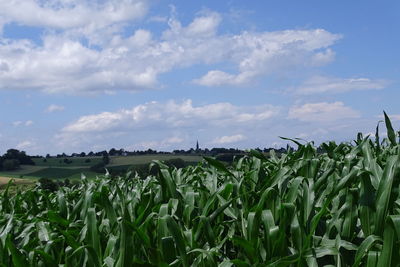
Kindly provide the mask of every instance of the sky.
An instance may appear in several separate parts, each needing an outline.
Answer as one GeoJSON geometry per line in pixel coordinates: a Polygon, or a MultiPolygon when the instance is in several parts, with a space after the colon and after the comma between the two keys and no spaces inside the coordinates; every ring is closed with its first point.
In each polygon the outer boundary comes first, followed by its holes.
{"type": "MultiPolygon", "coordinates": [[[[223,147],[243,149],[286,146],[286,142],[278,137],[300,138],[318,144],[326,141],[347,142],[355,139],[358,132],[372,134],[385,109],[391,118],[395,129],[400,129],[399,81],[400,73],[400,36],[400,1],[346,0],[329,1],[309,0],[222,1],[144,0],[0,0],[0,129],[0,154],[13,147],[33,155],[97,151],[123,148],[130,151],[152,149],[167,151],[193,148],[198,140],[201,148],[223,147]]],[[[386,134],[382,126],[381,135],[386,134]]]]}

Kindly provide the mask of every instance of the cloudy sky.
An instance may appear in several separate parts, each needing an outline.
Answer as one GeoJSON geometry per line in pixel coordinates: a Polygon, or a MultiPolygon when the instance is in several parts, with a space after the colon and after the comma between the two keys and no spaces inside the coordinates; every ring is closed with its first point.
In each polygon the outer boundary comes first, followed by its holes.
{"type": "Polygon", "coordinates": [[[285,144],[278,136],[297,137],[318,143],[326,140],[351,141],[358,132],[368,133],[373,131],[384,110],[392,116],[396,130],[400,127],[399,83],[400,69],[399,1],[324,1],[270,0],[266,1],[106,0],[0,0],[0,150],[0,154],[10,147],[24,150],[31,154],[62,153],[98,151],[114,147],[130,150],[154,149],[168,151],[193,147],[198,139],[201,147],[232,147],[236,148],[279,147],[285,144]]]}

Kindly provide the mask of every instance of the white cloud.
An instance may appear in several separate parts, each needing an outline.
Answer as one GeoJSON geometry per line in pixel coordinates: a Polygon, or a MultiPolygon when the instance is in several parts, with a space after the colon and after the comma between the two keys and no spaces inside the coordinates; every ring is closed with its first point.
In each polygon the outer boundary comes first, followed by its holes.
{"type": "Polygon", "coordinates": [[[162,149],[167,149],[173,147],[171,146],[175,146],[179,147],[181,143],[185,141],[185,139],[178,137],[169,137],[171,138],[167,138],[160,141],[143,141],[129,147],[128,146],[128,150],[142,150],[153,149],[157,150],[162,149]]]}
{"type": "Polygon", "coordinates": [[[311,66],[329,61],[333,53],[329,47],[342,37],[321,29],[303,30],[293,30],[270,32],[245,32],[235,35],[218,33],[218,28],[221,23],[221,17],[218,13],[209,11],[201,13],[185,26],[173,17],[168,20],[168,28],[159,37],[145,29],[137,29],[128,36],[124,36],[120,33],[125,21],[139,17],[146,9],[146,1],[126,1],[78,2],[64,2],[56,1],[50,6],[39,5],[37,1],[29,0],[25,1],[3,2],[3,13],[7,12],[9,21],[30,25],[38,24],[50,28],[63,27],[58,31],[46,31],[42,38],[42,45],[29,40],[14,40],[0,39],[0,89],[16,90],[21,89],[33,89],[51,93],[77,94],[82,93],[112,93],[119,90],[136,91],[152,89],[160,87],[158,79],[159,75],[183,68],[199,64],[211,65],[216,64],[228,64],[237,69],[237,73],[229,73],[223,70],[214,69],[193,82],[206,86],[237,85],[247,84],[255,78],[297,67],[311,66]],[[16,4],[29,5],[38,12],[25,12],[20,18],[16,14],[22,9],[16,4]],[[43,14],[43,22],[34,14],[43,14]],[[84,10],[93,10],[89,17],[84,10]],[[108,13],[103,18],[102,13],[108,13]],[[88,40],[89,44],[81,40],[88,40]]]}
{"type": "Polygon", "coordinates": [[[315,53],[312,57],[311,65],[317,66],[324,65],[333,61],[335,57],[335,52],[331,49],[329,48],[324,51],[315,53]]]}
{"type": "Polygon", "coordinates": [[[47,107],[46,112],[50,113],[58,111],[62,111],[66,108],[63,106],[52,104],[47,107]]]}
{"type": "Polygon", "coordinates": [[[127,119],[124,115],[128,115],[126,111],[122,111],[119,113],[104,112],[99,114],[93,115],[84,116],[79,119],[74,123],[69,125],[63,129],[66,132],[99,132],[118,127],[127,119]]]}
{"type": "Polygon", "coordinates": [[[350,107],[345,106],[343,102],[335,102],[331,103],[325,102],[318,103],[309,103],[299,106],[294,106],[289,109],[288,118],[291,119],[296,119],[305,122],[329,122],[341,120],[346,119],[352,119],[360,117],[359,112],[354,110],[350,107]]]}
{"type": "Polygon", "coordinates": [[[358,90],[377,90],[382,89],[389,83],[384,80],[375,80],[367,78],[351,78],[345,79],[337,78],[322,76],[315,76],[305,81],[303,85],[299,87],[294,90],[299,94],[307,94],[330,93],[341,93],[349,91],[358,90]]]}
{"type": "Polygon", "coordinates": [[[193,81],[196,83],[205,86],[236,85],[241,85],[249,83],[256,77],[290,69],[299,66],[305,67],[325,64],[333,60],[334,52],[329,47],[342,37],[339,35],[330,33],[322,29],[314,30],[290,30],[273,32],[253,33],[247,32],[228,38],[224,49],[229,52],[230,57],[226,58],[238,66],[238,74],[232,74],[219,70],[212,70],[202,77],[193,81]]]}
{"type": "Polygon", "coordinates": [[[237,128],[251,129],[255,131],[261,127],[270,127],[280,114],[282,108],[270,105],[248,106],[239,106],[224,102],[204,105],[194,105],[190,99],[185,101],[151,102],[135,106],[130,109],[124,109],[112,112],[105,112],[83,116],[65,126],[54,137],[54,144],[63,149],[68,149],[84,147],[91,147],[97,143],[109,143],[116,147],[120,145],[114,143],[125,141],[123,146],[137,149],[154,148],[152,149],[185,148],[192,147],[197,138],[202,145],[212,144],[212,140],[226,131],[237,132],[237,128]]]}
{"type": "Polygon", "coordinates": [[[17,127],[18,126],[22,125],[29,126],[33,125],[35,123],[31,120],[29,120],[24,122],[22,121],[16,121],[12,122],[13,126],[17,127]]]}
{"type": "Polygon", "coordinates": [[[200,85],[207,86],[211,86],[232,85],[239,85],[245,83],[247,83],[253,75],[252,73],[242,73],[238,75],[234,75],[221,71],[217,70],[214,70],[210,71],[205,75],[199,79],[194,80],[194,82],[200,85]]]}
{"type": "Polygon", "coordinates": [[[16,149],[21,150],[30,150],[35,148],[36,147],[36,143],[34,141],[30,140],[26,140],[21,142],[16,145],[16,149]]]}
{"type": "Polygon", "coordinates": [[[229,103],[217,103],[194,107],[191,100],[186,100],[179,103],[172,101],[161,103],[153,101],[145,104],[136,106],[129,110],[121,110],[114,112],[103,112],[98,114],[83,116],[76,121],[63,128],[62,132],[76,133],[91,132],[102,132],[116,129],[137,128],[148,127],[155,124],[159,127],[190,127],[200,125],[230,125],[240,123],[259,122],[267,120],[275,116],[279,113],[279,108],[271,105],[266,105],[250,107],[246,107],[236,106],[229,103]]]}
{"type": "Polygon", "coordinates": [[[73,0],[53,0],[49,1],[31,0],[15,0],[11,1],[0,1],[0,14],[3,24],[15,22],[21,25],[43,27],[58,29],[81,29],[87,31],[91,31],[117,23],[121,23],[134,20],[141,18],[146,14],[148,7],[147,1],[135,0],[125,0],[119,1],[115,0],[103,1],[94,0],[96,1],[83,0],[79,1],[73,0]]]}
{"type": "Polygon", "coordinates": [[[221,16],[217,13],[213,12],[196,18],[188,26],[186,30],[187,35],[198,36],[204,36],[204,35],[208,36],[212,36],[216,33],[218,25],[219,25],[221,21],[221,16]]]}
{"type": "Polygon", "coordinates": [[[218,144],[225,144],[236,143],[240,141],[245,140],[246,138],[245,136],[241,134],[236,134],[238,135],[225,136],[219,137],[214,139],[213,143],[218,144]]]}

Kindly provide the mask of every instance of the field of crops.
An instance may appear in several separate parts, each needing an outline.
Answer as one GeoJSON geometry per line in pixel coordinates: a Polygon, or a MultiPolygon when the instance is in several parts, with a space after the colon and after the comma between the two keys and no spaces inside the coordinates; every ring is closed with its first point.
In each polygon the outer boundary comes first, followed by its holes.
{"type": "Polygon", "coordinates": [[[400,146],[390,122],[386,117],[387,138],[380,140],[378,135],[374,138],[358,136],[352,144],[331,142],[323,144],[324,153],[318,153],[312,143],[298,144],[298,149],[277,157],[272,153],[268,158],[263,154],[254,151],[251,156],[242,158],[228,167],[208,157],[201,164],[180,169],[170,168],[160,162],[155,162],[153,167],[158,169],[158,175],[141,178],[131,173],[119,178],[102,177],[92,180],[82,179],[82,183],[76,188],[64,187],[53,193],[36,188],[9,197],[6,190],[0,198],[0,266],[234,266],[397,266],[400,262],[400,146]]]}
{"type": "MultiPolygon", "coordinates": [[[[102,162],[102,157],[76,157],[56,158],[32,158],[36,165],[22,165],[18,170],[4,171],[0,171],[0,176],[20,178],[36,178],[67,179],[74,180],[79,178],[82,173],[89,178],[94,178],[99,174],[91,170],[90,167],[98,163],[102,162]],[[66,164],[64,158],[68,160],[66,164]]],[[[144,155],[122,156],[114,156],[110,157],[110,163],[106,166],[111,172],[114,170],[126,170],[132,167],[142,168],[151,163],[152,160],[159,160],[166,161],[178,158],[182,159],[187,164],[195,164],[203,159],[201,156],[193,155],[155,154],[157,155],[144,155]]]]}

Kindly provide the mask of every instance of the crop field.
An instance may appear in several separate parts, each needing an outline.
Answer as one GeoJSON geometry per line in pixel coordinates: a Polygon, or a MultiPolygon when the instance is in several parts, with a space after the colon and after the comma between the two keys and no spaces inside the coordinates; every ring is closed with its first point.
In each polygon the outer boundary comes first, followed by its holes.
{"type": "Polygon", "coordinates": [[[149,163],[155,160],[165,161],[170,159],[179,158],[187,162],[198,162],[202,161],[203,158],[201,156],[193,155],[173,155],[169,154],[163,155],[157,154],[159,155],[150,155],[124,156],[120,156],[110,157],[110,166],[125,165],[140,165],[149,163]]]}
{"type": "MultiPolygon", "coordinates": [[[[33,178],[70,179],[79,179],[83,173],[87,178],[94,178],[99,174],[90,170],[90,167],[98,163],[102,162],[102,157],[66,157],[70,163],[65,163],[63,158],[47,158],[45,161],[44,158],[32,158],[36,165],[22,165],[20,169],[16,170],[0,172],[0,176],[20,178],[33,178]]],[[[172,154],[162,155],[159,154],[155,155],[146,155],[124,156],[114,156],[110,157],[110,162],[106,167],[114,170],[123,169],[127,169],[131,166],[139,166],[151,163],[152,160],[160,160],[164,161],[172,159],[180,158],[189,164],[194,164],[202,160],[202,156],[190,155],[170,155],[172,154]]]]}
{"type": "Polygon", "coordinates": [[[18,185],[19,184],[30,184],[34,183],[34,181],[29,179],[22,179],[14,178],[4,177],[0,177],[0,188],[2,188],[6,186],[10,181],[11,179],[13,183],[18,185]]]}
{"type": "Polygon", "coordinates": [[[388,138],[380,140],[377,132],[375,138],[363,137],[360,133],[354,142],[337,144],[333,142],[322,143],[322,153],[311,143],[301,144],[296,139],[297,149],[278,156],[272,152],[268,157],[256,151],[236,161],[228,167],[212,158],[206,158],[196,166],[176,169],[155,160],[153,167],[158,171],[156,176],[138,177],[130,173],[118,178],[105,176],[94,179],[82,179],[80,184],[75,187],[61,187],[58,191],[50,192],[37,188],[24,191],[10,197],[6,189],[0,198],[0,261],[3,266],[243,266],[399,266],[400,259],[400,145],[397,141],[397,135],[385,113],[388,138]]]}
{"type": "Polygon", "coordinates": [[[34,161],[36,166],[55,167],[69,167],[67,168],[76,167],[85,167],[83,166],[89,167],[93,165],[102,161],[102,157],[65,157],[72,162],[68,163],[63,162],[65,158],[56,158],[52,157],[54,158],[34,158],[33,161],[34,161]]]}

